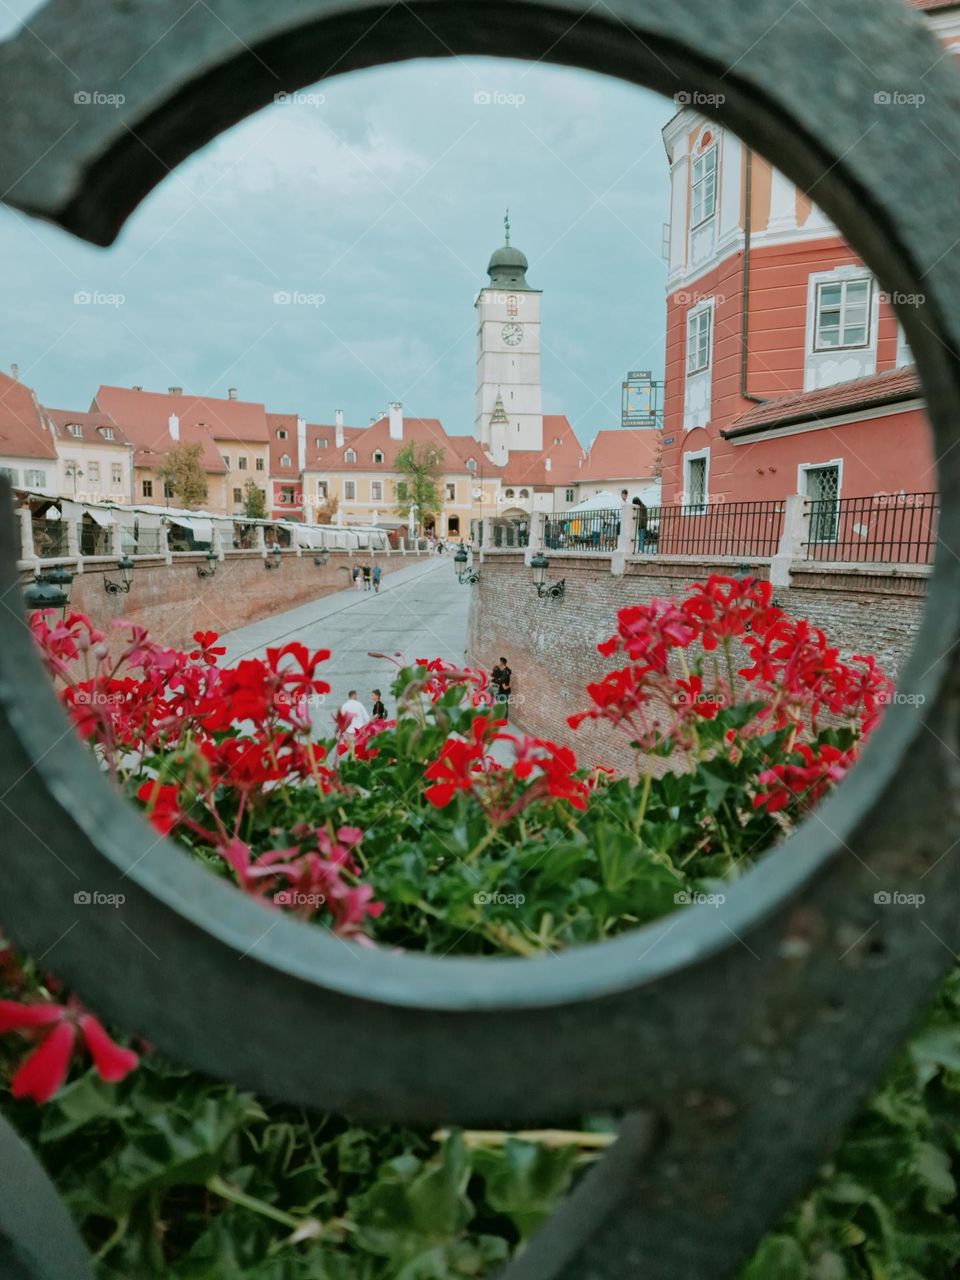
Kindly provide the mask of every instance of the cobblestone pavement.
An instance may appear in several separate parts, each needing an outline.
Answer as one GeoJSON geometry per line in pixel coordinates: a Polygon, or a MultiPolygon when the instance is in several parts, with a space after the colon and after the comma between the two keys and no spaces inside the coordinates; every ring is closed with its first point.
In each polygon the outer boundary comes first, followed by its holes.
{"type": "Polygon", "coordinates": [[[332,692],[313,711],[318,732],[330,732],[332,711],[342,704],[351,688],[355,690],[369,711],[372,687],[381,688],[390,716],[395,710],[389,691],[395,670],[390,662],[370,657],[369,652],[398,653],[410,662],[419,657],[440,657],[461,664],[465,659],[470,588],[458,583],[451,556],[419,561],[384,577],[379,594],[349,589],[326,596],[229,633],[220,640],[228,647],[224,662],[234,662],[244,656],[262,656],[264,650],[297,639],[312,649],[330,648],[333,657],[322,668],[324,678],[332,685],[332,692]]]}

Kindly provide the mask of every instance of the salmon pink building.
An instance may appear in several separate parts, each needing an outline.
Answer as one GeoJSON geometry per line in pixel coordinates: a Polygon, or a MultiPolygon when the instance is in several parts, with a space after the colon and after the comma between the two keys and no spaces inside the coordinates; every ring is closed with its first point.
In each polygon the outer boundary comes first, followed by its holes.
{"type": "MultiPolygon", "coordinates": [[[[911,300],[890,298],[810,197],[729,132],[684,105],[662,130],[671,179],[667,297],[662,490],[664,504],[681,503],[696,508],[718,503],[781,499],[796,493],[823,500],[933,492],[937,482],[923,404],[909,349],[891,303],[910,305],[911,300]]],[[[948,48],[960,45],[960,4],[925,0],[917,4],[948,48]]]]}

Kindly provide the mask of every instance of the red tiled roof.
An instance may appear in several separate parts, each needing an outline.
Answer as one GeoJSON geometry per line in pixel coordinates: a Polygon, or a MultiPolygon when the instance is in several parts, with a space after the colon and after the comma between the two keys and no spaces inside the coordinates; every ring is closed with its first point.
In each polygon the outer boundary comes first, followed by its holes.
{"type": "MultiPolygon", "coordinates": [[[[180,442],[201,444],[201,465],[207,473],[224,474],[227,469],[209,431],[191,419],[189,411],[184,413],[177,411],[191,404],[195,406],[201,403],[192,397],[176,396],[101,385],[92,403],[91,412],[109,414],[135,446],[134,465],[149,467],[156,466],[177,442],[169,433],[169,417],[175,413],[180,423],[180,442]]],[[[266,441],[266,416],[263,412],[264,437],[266,441]]],[[[221,405],[245,402],[218,401],[221,405]]]]}
{"type": "Polygon", "coordinates": [[[578,473],[578,478],[581,482],[614,480],[618,481],[654,478],[660,434],[656,430],[621,429],[599,431],[590,446],[578,473]]]}
{"type": "Polygon", "coordinates": [[[960,0],[906,0],[908,5],[917,9],[925,11],[929,11],[956,7],[960,0]]]}
{"type": "MultiPolygon", "coordinates": [[[[458,445],[453,442],[458,438],[449,436],[438,419],[404,417],[402,440],[390,439],[388,417],[382,417],[366,428],[343,427],[344,443],[340,448],[335,444],[336,426],[307,424],[307,456],[306,469],[325,471],[365,471],[381,467],[387,471],[395,469],[396,456],[410,441],[434,445],[444,451],[444,471],[458,473],[468,471],[458,445]],[[357,461],[349,462],[344,459],[348,449],[354,449],[357,461]],[[373,461],[373,455],[378,449],[384,456],[380,464],[373,461]],[[316,438],[327,439],[327,448],[317,448],[316,438]]],[[[474,442],[474,455],[479,459],[482,455],[478,444],[474,442]]]]}
{"type": "Polygon", "coordinates": [[[920,394],[920,385],[914,365],[900,368],[810,391],[790,395],[756,405],[733,421],[729,429],[721,432],[724,438],[752,433],[763,429],[819,419],[914,398],[920,394]]]}
{"type": "Polygon", "coordinates": [[[7,375],[0,373],[0,457],[53,459],[57,457],[52,431],[43,416],[34,392],[28,387],[7,375]]]}
{"type": "Polygon", "coordinates": [[[270,461],[269,472],[272,477],[298,479],[300,475],[297,447],[297,428],[298,416],[294,414],[283,414],[267,413],[266,417],[270,436],[270,461]],[[278,434],[281,430],[286,432],[286,438],[279,438],[278,434]],[[285,466],[281,460],[285,455],[289,460],[285,466]]]}
{"type": "Polygon", "coordinates": [[[53,427],[55,436],[62,438],[67,441],[76,437],[87,443],[114,445],[126,448],[130,443],[120,427],[109,414],[45,408],[43,409],[53,427]],[[67,431],[68,425],[79,425],[82,434],[78,437],[67,431]],[[105,439],[101,431],[102,427],[113,431],[113,439],[105,439]]]}
{"type": "Polygon", "coordinates": [[[506,465],[502,468],[494,467],[485,460],[483,465],[484,475],[498,474],[504,483],[550,486],[559,486],[577,481],[584,452],[565,415],[543,415],[543,451],[511,451],[506,465]],[[551,464],[548,470],[547,459],[551,464]]]}

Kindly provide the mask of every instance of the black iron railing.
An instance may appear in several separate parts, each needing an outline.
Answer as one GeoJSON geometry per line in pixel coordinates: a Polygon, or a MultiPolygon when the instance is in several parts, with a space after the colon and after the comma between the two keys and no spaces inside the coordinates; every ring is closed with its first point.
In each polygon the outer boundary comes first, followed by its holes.
{"type": "Polygon", "coordinates": [[[781,500],[760,500],[728,503],[680,505],[639,508],[634,537],[635,554],[688,555],[754,557],[771,557],[777,553],[783,530],[785,503],[781,500]]]}
{"type": "Polygon", "coordinates": [[[612,508],[580,513],[574,511],[561,515],[550,516],[545,519],[544,536],[546,548],[553,550],[612,551],[616,549],[620,528],[621,512],[619,508],[612,508]]]}
{"type": "Polygon", "coordinates": [[[525,523],[518,523],[510,521],[494,522],[492,528],[492,546],[499,548],[526,548],[529,544],[529,526],[525,523]]]}
{"type": "Polygon", "coordinates": [[[34,552],[38,558],[47,559],[68,554],[68,541],[67,522],[61,519],[53,520],[34,517],[32,523],[32,529],[34,552]]]}
{"type": "Polygon", "coordinates": [[[811,499],[805,505],[808,527],[807,539],[803,546],[803,559],[823,561],[927,564],[933,560],[939,517],[939,496],[934,493],[875,494],[870,497],[811,499]]]}

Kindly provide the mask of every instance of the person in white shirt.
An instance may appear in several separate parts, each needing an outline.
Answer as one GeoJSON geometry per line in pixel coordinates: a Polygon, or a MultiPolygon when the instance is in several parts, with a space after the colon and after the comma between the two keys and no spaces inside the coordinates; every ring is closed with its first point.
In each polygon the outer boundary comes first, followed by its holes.
{"type": "Polygon", "coordinates": [[[369,722],[370,717],[364,705],[358,700],[356,689],[348,692],[348,698],[340,708],[343,715],[349,716],[350,720],[346,732],[353,734],[369,722]]]}

